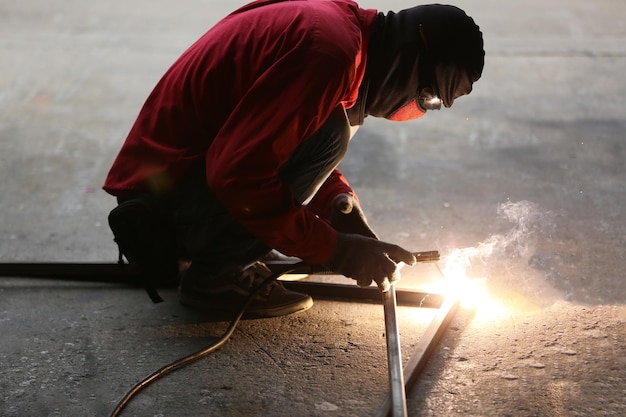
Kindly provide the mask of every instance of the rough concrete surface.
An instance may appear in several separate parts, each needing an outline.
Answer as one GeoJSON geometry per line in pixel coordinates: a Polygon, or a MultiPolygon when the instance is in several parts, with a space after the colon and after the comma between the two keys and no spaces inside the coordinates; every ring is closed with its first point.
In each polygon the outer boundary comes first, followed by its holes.
{"type": "MultiPolygon", "coordinates": [[[[617,0],[456,1],[483,29],[487,54],[485,72],[470,96],[460,99],[453,107],[406,124],[369,119],[354,139],[342,168],[358,192],[371,224],[382,238],[418,250],[440,250],[442,270],[457,253],[465,257],[468,275],[491,295],[473,307],[465,289],[464,303],[407,400],[410,416],[626,416],[626,252],[626,80],[626,5],[617,0]]],[[[18,2],[0,1],[0,261],[115,262],[117,253],[105,220],[115,202],[99,188],[110,165],[147,94],[172,61],[211,25],[242,1],[110,1],[106,2],[22,0],[18,2]]],[[[162,293],[167,302],[153,305],[142,290],[115,285],[8,278],[0,279],[0,416],[105,416],[135,383],[170,362],[207,346],[224,331],[228,322],[179,307],[174,290],[162,293]]],[[[305,314],[273,319],[243,321],[223,349],[150,385],[129,404],[122,416],[372,416],[388,390],[382,306],[320,300],[305,314]]],[[[408,358],[434,313],[428,309],[400,308],[404,360],[408,358]]],[[[432,264],[404,269],[401,285],[443,291],[455,288],[432,264]]],[[[362,5],[387,11],[410,7],[411,1],[361,1],[362,5]]]]}

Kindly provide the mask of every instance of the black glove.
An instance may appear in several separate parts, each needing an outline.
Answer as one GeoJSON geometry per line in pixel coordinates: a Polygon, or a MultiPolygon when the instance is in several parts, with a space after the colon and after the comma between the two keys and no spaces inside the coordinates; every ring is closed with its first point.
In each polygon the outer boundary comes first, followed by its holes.
{"type": "Polygon", "coordinates": [[[412,253],[394,244],[383,242],[374,238],[366,237],[355,234],[338,233],[336,249],[331,257],[324,265],[328,269],[356,280],[359,286],[367,288],[374,280],[382,292],[386,292],[391,284],[399,279],[397,263],[401,261],[409,265],[413,265],[417,261],[412,253]]]}
{"type": "Polygon", "coordinates": [[[377,239],[378,237],[368,224],[365,216],[362,210],[359,206],[355,197],[346,193],[338,194],[333,200],[329,220],[332,227],[337,231],[343,233],[356,234],[377,239]]]}

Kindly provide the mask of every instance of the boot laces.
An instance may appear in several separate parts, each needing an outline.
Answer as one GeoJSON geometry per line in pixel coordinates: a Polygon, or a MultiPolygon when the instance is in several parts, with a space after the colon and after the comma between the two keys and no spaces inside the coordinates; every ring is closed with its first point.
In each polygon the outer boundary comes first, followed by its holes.
{"type": "MultiPolygon", "coordinates": [[[[269,269],[263,262],[258,261],[244,268],[238,276],[237,279],[242,286],[252,291],[272,274],[272,273],[269,269]]],[[[279,285],[276,281],[272,281],[265,286],[258,295],[264,296],[268,296],[275,287],[279,285]]]]}

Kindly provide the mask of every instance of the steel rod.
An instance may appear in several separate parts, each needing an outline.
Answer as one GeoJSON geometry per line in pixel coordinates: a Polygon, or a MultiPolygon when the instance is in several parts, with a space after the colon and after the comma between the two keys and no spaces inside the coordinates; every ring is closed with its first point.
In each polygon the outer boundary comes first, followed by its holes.
{"type": "Polygon", "coordinates": [[[135,280],[139,281],[139,273],[134,267],[128,264],[106,263],[82,263],[60,262],[35,262],[29,263],[26,262],[22,263],[0,263],[0,276],[17,278],[16,277],[51,279],[73,281],[83,281],[117,283],[127,283],[135,280]]]}
{"type": "MultiPolygon", "coordinates": [[[[420,339],[416,348],[413,354],[409,359],[404,369],[405,385],[405,392],[409,392],[432,354],[436,348],[458,308],[459,304],[458,298],[447,296],[437,313],[420,339]]],[[[374,417],[388,417],[391,410],[392,400],[388,392],[374,417]]]]}
{"type": "MultiPolygon", "coordinates": [[[[352,300],[357,300],[366,302],[381,303],[381,294],[378,288],[373,286],[364,288],[359,287],[354,284],[341,284],[325,283],[309,281],[280,281],[287,289],[308,294],[313,297],[352,300]]],[[[426,292],[410,289],[395,289],[396,295],[396,301],[398,305],[415,307],[434,308],[439,308],[444,301],[444,297],[439,294],[433,294],[426,292]]]]}
{"type": "MultiPolygon", "coordinates": [[[[38,262],[36,263],[0,263],[0,277],[23,278],[32,278],[52,280],[91,282],[95,282],[143,286],[138,271],[129,264],[101,263],[46,263],[38,262]]],[[[290,290],[307,293],[313,297],[364,301],[376,303],[380,303],[380,292],[377,287],[360,288],[353,284],[339,284],[304,281],[280,281],[290,290]]],[[[416,307],[439,308],[444,300],[440,294],[434,294],[408,289],[398,289],[396,292],[397,304],[416,307]]],[[[269,263],[271,270],[284,267],[284,263],[276,265],[269,263]]],[[[312,275],[317,274],[314,270],[312,275]]]]}
{"type": "Polygon", "coordinates": [[[454,316],[459,305],[459,300],[455,297],[448,297],[441,306],[433,320],[422,336],[412,355],[404,368],[407,389],[410,389],[416,380],[418,375],[423,369],[441,339],[454,316]]]}
{"type": "Polygon", "coordinates": [[[403,374],[400,336],[396,311],[396,305],[395,286],[391,285],[389,290],[382,293],[382,300],[383,300],[387,350],[389,379],[391,402],[392,417],[407,417],[407,411],[405,387],[403,374]]]}

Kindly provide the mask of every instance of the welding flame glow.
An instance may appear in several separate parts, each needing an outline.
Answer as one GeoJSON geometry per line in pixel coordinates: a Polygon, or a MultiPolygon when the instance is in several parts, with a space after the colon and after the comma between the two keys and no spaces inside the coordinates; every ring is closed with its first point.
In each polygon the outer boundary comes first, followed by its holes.
{"type": "Polygon", "coordinates": [[[501,302],[491,295],[487,286],[487,277],[470,277],[467,272],[471,265],[473,259],[480,259],[481,250],[485,248],[472,248],[455,249],[445,258],[445,264],[442,270],[444,277],[441,290],[446,296],[452,296],[458,298],[463,307],[474,309],[476,313],[475,319],[481,321],[487,321],[496,319],[507,311],[506,306],[501,302]]]}
{"type": "Polygon", "coordinates": [[[508,306],[490,293],[487,276],[476,275],[476,271],[490,269],[485,267],[488,263],[509,262],[525,258],[532,251],[534,236],[540,229],[549,229],[552,217],[552,213],[541,211],[536,204],[528,201],[502,203],[498,208],[498,216],[513,224],[513,227],[503,234],[495,234],[475,247],[471,247],[452,250],[444,259],[445,263],[442,272],[444,278],[439,289],[443,294],[455,296],[460,300],[462,305],[476,309],[476,318],[484,320],[492,320],[509,311],[508,306]]]}
{"type": "Polygon", "coordinates": [[[523,293],[529,291],[519,285],[526,285],[523,277],[518,274],[519,266],[527,265],[535,249],[538,237],[548,235],[554,228],[554,213],[542,210],[534,203],[528,201],[508,202],[498,205],[498,217],[512,223],[512,227],[502,233],[495,233],[474,247],[457,248],[450,251],[442,256],[441,264],[437,264],[441,275],[434,282],[430,281],[424,285],[427,291],[458,299],[462,306],[474,309],[473,321],[491,322],[504,316],[509,316],[515,312],[532,310],[535,306],[523,293]]]}

